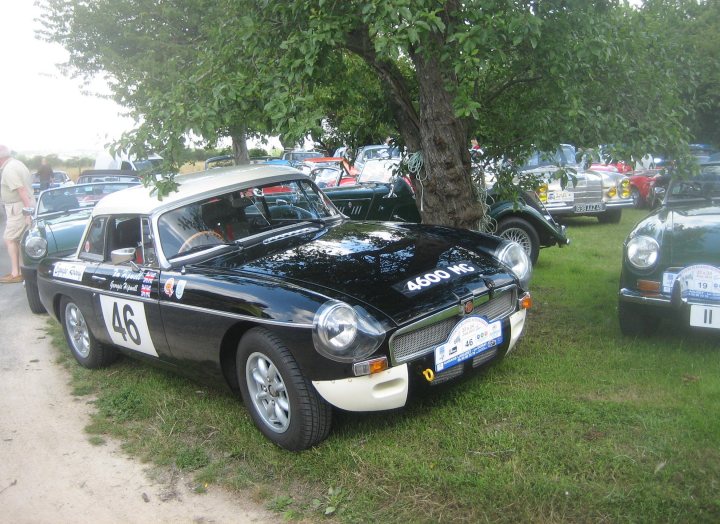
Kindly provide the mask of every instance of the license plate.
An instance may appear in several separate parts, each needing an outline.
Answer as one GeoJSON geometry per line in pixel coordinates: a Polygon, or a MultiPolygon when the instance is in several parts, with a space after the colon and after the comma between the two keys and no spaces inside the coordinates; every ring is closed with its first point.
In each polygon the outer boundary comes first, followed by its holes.
{"type": "Polygon", "coordinates": [[[720,306],[691,305],[690,316],[690,326],[720,329],[720,306]]]}
{"type": "Polygon", "coordinates": [[[547,202],[564,201],[574,201],[574,193],[567,191],[556,191],[552,192],[548,192],[547,197],[547,202]]]}
{"type": "Polygon", "coordinates": [[[575,212],[579,213],[590,212],[601,212],[605,211],[605,203],[595,203],[591,204],[575,204],[575,212]]]}
{"type": "Polygon", "coordinates": [[[446,342],[435,349],[435,371],[439,372],[456,365],[502,343],[503,339],[501,320],[489,323],[481,317],[469,316],[460,321],[451,332],[446,342]]]}

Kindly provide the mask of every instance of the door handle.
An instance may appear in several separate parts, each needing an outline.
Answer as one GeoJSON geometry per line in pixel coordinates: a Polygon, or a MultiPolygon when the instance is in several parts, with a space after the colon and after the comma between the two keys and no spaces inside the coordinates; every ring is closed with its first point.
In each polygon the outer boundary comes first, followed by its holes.
{"type": "Polygon", "coordinates": [[[105,277],[94,275],[93,274],[92,279],[93,281],[98,282],[106,282],[107,280],[107,278],[105,277]]]}

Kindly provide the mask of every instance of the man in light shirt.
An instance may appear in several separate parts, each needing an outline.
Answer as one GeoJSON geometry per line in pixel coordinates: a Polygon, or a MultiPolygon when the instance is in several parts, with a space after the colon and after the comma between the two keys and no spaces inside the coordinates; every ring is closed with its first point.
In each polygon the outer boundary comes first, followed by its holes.
{"type": "Polygon", "coordinates": [[[35,202],[32,187],[32,177],[27,167],[19,160],[12,158],[10,149],[4,145],[0,145],[0,196],[5,209],[6,217],[6,224],[3,237],[11,260],[11,273],[0,278],[0,283],[18,283],[23,281],[20,266],[20,241],[25,230],[29,224],[30,218],[23,215],[23,207],[35,207],[35,202]]]}

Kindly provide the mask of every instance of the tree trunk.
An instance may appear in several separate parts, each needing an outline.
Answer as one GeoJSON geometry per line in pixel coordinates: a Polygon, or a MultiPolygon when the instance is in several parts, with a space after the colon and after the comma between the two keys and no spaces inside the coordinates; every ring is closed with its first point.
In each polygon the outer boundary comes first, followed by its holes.
{"type": "Polygon", "coordinates": [[[236,165],[246,165],[250,163],[249,154],[246,137],[245,129],[243,128],[242,130],[232,133],[232,147],[236,165]]]}
{"type": "Polygon", "coordinates": [[[420,137],[424,166],[419,178],[415,182],[416,196],[423,223],[448,225],[468,229],[478,230],[483,213],[478,198],[478,192],[471,178],[470,156],[467,141],[467,130],[464,121],[455,117],[452,96],[445,87],[446,81],[442,74],[442,68],[434,58],[427,59],[419,55],[414,55],[413,59],[416,69],[419,86],[419,109],[420,137]]]}

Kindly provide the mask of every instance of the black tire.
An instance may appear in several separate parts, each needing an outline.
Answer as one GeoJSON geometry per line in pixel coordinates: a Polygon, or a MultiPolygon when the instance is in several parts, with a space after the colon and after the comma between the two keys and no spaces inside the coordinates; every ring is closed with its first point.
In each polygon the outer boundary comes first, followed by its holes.
{"type": "Polygon", "coordinates": [[[644,207],[644,202],[641,196],[639,191],[636,187],[632,187],[631,190],[631,195],[633,202],[633,204],[634,208],[639,209],[643,207],[644,207]]]}
{"type": "Polygon", "coordinates": [[[602,213],[597,216],[598,220],[601,224],[616,224],[621,221],[622,213],[622,209],[612,209],[606,211],[602,213]]]}
{"type": "Polygon", "coordinates": [[[31,311],[36,314],[40,314],[47,313],[41,301],[40,300],[39,293],[36,281],[26,278],[25,281],[25,287],[26,295],[29,307],[31,311]]]}
{"type": "Polygon", "coordinates": [[[267,438],[282,448],[292,451],[301,451],[316,445],[327,437],[331,426],[332,408],[317,392],[312,384],[303,374],[291,353],[280,339],[264,328],[253,328],[244,335],[239,344],[236,356],[236,370],[243,400],[256,426],[267,438]]]}
{"type": "Polygon", "coordinates": [[[60,304],[60,317],[66,340],[73,356],[80,365],[86,368],[93,369],[105,367],[117,359],[117,351],[110,347],[98,342],[85,322],[84,316],[77,304],[67,297],[63,297],[60,304]]]}
{"type": "Polygon", "coordinates": [[[507,217],[499,221],[496,230],[496,235],[506,239],[514,241],[521,245],[530,259],[531,263],[535,265],[539,256],[540,245],[539,236],[533,225],[523,218],[515,217],[507,217]]]}
{"type": "Polygon", "coordinates": [[[647,313],[641,305],[637,304],[620,301],[618,305],[618,316],[620,328],[623,335],[630,337],[644,336],[650,334],[651,330],[656,323],[653,316],[647,313]]]}

